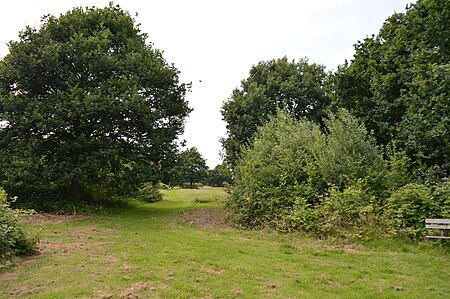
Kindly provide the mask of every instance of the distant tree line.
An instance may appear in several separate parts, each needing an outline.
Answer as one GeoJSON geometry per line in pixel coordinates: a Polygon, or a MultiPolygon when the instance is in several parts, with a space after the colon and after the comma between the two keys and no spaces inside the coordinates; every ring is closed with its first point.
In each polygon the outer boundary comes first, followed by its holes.
{"type": "Polygon", "coordinates": [[[174,164],[167,176],[163,181],[169,185],[174,186],[178,186],[191,188],[195,188],[198,184],[216,187],[222,187],[225,185],[232,183],[232,175],[231,171],[226,162],[215,166],[215,168],[211,169],[206,165],[206,162],[196,147],[192,147],[179,153],[174,164]]]}

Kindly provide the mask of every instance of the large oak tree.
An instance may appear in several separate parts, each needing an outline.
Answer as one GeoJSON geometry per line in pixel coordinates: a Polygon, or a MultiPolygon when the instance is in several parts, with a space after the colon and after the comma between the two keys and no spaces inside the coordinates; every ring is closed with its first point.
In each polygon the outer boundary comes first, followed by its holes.
{"type": "Polygon", "coordinates": [[[166,157],[176,149],[175,139],[183,132],[185,118],[191,110],[184,99],[188,86],[179,82],[177,69],[163,58],[161,51],[154,49],[128,12],[111,4],[105,8],[76,8],[58,17],[45,16],[39,29],[28,27],[20,32],[18,41],[9,42],[9,54],[0,61],[0,120],[3,127],[0,131],[0,180],[12,196],[26,190],[30,192],[54,189],[63,190],[73,199],[78,199],[91,188],[113,188],[117,190],[136,185],[143,181],[154,180],[164,163],[166,157]]]}

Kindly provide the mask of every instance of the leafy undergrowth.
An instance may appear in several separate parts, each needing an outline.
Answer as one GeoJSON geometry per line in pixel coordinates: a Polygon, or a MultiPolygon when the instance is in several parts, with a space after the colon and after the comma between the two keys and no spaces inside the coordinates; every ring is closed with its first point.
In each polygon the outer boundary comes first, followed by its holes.
{"type": "Polygon", "coordinates": [[[296,235],[286,235],[264,231],[245,231],[229,228],[221,222],[216,226],[215,220],[204,226],[201,218],[222,213],[220,209],[227,195],[220,189],[205,188],[197,190],[187,190],[177,189],[164,191],[164,201],[151,204],[145,204],[106,215],[62,219],[44,218],[31,224],[33,230],[38,232],[41,241],[40,255],[17,261],[17,266],[0,275],[0,298],[291,298],[446,298],[448,294],[448,279],[450,275],[450,261],[448,251],[433,243],[414,244],[401,241],[375,241],[365,245],[340,245],[296,235]],[[209,207],[213,213],[208,213],[209,207]]]}

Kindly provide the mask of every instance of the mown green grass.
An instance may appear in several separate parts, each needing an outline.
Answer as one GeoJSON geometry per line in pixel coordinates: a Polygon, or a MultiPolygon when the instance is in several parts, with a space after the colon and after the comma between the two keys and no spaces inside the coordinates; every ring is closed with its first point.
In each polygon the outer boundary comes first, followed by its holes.
{"type": "Polygon", "coordinates": [[[450,277],[450,257],[448,250],[431,243],[411,244],[404,241],[375,241],[362,246],[339,245],[302,236],[281,234],[273,232],[202,228],[185,222],[181,214],[187,210],[200,207],[220,207],[225,200],[226,195],[221,189],[204,188],[196,190],[166,190],[163,202],[138,205],[131,209],[122,209],[109,214],[68,221],[34,224],[32,229],[39,234],[43,250],[41,254],[18,262],[17,266],[0,275],[0,298],[133,298],[134,294],[142,298],[444,298],[448,297],[448,281],[450,277]]]}

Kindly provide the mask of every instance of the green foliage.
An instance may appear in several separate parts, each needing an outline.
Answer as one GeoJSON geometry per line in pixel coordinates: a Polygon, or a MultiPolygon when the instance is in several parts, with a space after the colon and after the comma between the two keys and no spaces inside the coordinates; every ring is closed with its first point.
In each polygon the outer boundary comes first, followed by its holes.
{"type": "Polygon", "coordinates": [[[58,194],[51,194],[47,197],[39,193],[36,197],[28,198],[24,200],[11,202],[11,207],[23,209],[27,210],[31,209],[39,213],[63,214],[67,214],[71,215],[75,214],[86,215],[102,214],[109,213],[110,211],[119,207],[122,208],[131,207],[134,203],[129,200],[139,196],[139,189],[131,191],[125,195],[115,195],[111,197],[108,192],[101,190],[93,191],[88,197],[75,201],[72,200],[66,197],[58,197],[58,194]]]}
{"type": "Polygon", "coordinates": [[[234,213],[234,219],[244,225],[256,225],[268,222],[281,215],[294,205],[294,198],[308,195],[310,173],[314,172],[313,162],[315,158],[313,149],[321,145],[323,137],[317,124],[303,120],[297,121],[281,110],[267,124],[258,129],[252,146],[244,149],[242,156],[234,170],[235,180],[232,190],[232,195],[229,206],[234,213]]]}
{"type": "Polygon", "coordinates": [[[19,211],[11,208],[9,203],[7,200],[7,195],[5,191],[0,188],[0,269],[4,263],[4,262],[14,255],[22,255],[31,254],[36,249],[37,239],[33,237],[30,237],[23,226],[19,211]]]}
{"type": "Polygon", "coordinates": [[[180,153],[176,162],[176,164],[171,171],[171,184],[174,185],[183,186],[185,182],[189,184],[189,188],[193,188],[196,184],[207,178],[208,172],[208,168],[205,160],[195,146],[180,153]]]}
{"type": "Polygon", "coordinates": [[[409,170],[411,169],[411,162],[410,158],[406,154],[406,153],[397,149],[395,142],[391,142],[386,149],[386,161],[385,159],[386,166],[385,173],[383,174],[385,181],[385,191],[391,191],[398,188],[403,186],[411,182],[411,175],[409,170]]]}
{"type": "Polygon", "coordinates": [[[384,168],[382,154],[377,147],[374,139],[367,131],[364,125],[362,124],[346,110],[342,110],[335,114],[330,114],[329,119],[325,121],[325,126],[327,131],[325,143],[321,147],[317,149],[319,158],[317,160],[317,164],[321,175],[329,185],[333,185],[342,187],[355,180],[371,176],[375,176],[384,168]]]}
{"type": "Polygon", "coordinates": [[[320,204],[316,207],[316,212],[319,216],[314,226],[317,234],[318,233],[322,236],[328,236],[349,239],[364,240],[380,238],[388,236],[393,229],[391,221],[383,215],[379,199],[366,190],[364,182],[360,180],[352,184],[348,184],[342,191],[336,187],[329,188],[329,195],[323,197],[320,204]]]}
{"type": "Polygon", "coordinates": [[[305,200],[299,199],[296,203],[290,214],[283,219],[281,228],[291,230],[303,230],[321,238],[328,237],[359,241],[385,237],[394,231],[391,221],[383,215],[381,206],[378,199],[367,190],[366,183],[362,180],[358,180],[349,184],[343,189],[333,186],[329,187],[326,194],[321,197],[319,204],[313,205],[308,204],[305,200]]]}
{"type": "Polygon", "coordinates": [[[369,37],[355,45],[355,55],[350,64],[346,63],[333,75],[334,105],[338,107],[345,107],[354,115],[361,118],[369,130],[373,130],[378,143],[386,146],[393,138],[399,148],[405,151],[420,170],[417,174],[420,178],[428,168],[431,174],[437,177],[448,177],[450,173],[450,107],[448,103],[450,87],[448,78],[450,73],[450,45],[448,37],[450,33],[450,2],[446,0],[420,0],[409,6],[406,13],[396,13],[387,19],[377,36],[369,37]]]}
{"type": "Polygon", "coordinates": [[[17,195],[21,201],[30,198],[62,198],[69,197],[73,200],[88,199],[100,190],[108,195],[135,190],[143,182],[158,181],[160,170],[164,168],[166,159],[176,150],[175,138],[182,132],[184,119],[190,111],[184,98],[188,86],[178,83],[178,69],[165,61],[161,51],[153,48],[127,11],[111,4],[105,8],[76,8],[58,17],[46,16],[39,28],[28,27],[20,33],[19,40],[8,43],[10,52],[0,63],[0,121],[6,124],[0,131],[0,180],[11,195],[17,195]]]}
{"type": "Polygon", "coordinates": [[[161,201],[163,197],[160,191],[160,188],[158,184],[153,184],[149,182],[147,182],[139,189],[138,196],[137,198],[145,202],[147,202],[151,203],[161,201]]]}
{"type": "Polygon", "coordinates": [[[434,200],[438,202],[439,206],[439,213],[437,214],[437,218],[444,218],[449,219],[450,217],[450,182],[447,180],[442,182],[432,185],[432,195],[434,200]]]}
{"type": "Polygon", "coordinates": [[[301,228],[327,235],[327,227],[344,224],[342,229],[358,227],[357,223],[369,223],[377,217],[378,202],[375,202],[375,191],[371,189],[381,184],[381,176],[386,166],[380,153],[372,138],[361,124],[345,110],[332,114],[326,122],[327,134],[322,133],[318,125],[305,119],[296,120],[282,110],[256,132],[253,145],[244,149],[242,157],[235,169],[235,181],[228,206],[233,213],[233,220],[244,226],[273,225],[286,229],[301,228]],[[353,188],[354,181],[359,181],[357,188],[353,188]]]}
{"type": "Polygon", "coordinates": [[[249,77],[241,82],[241,86],[233,91],[229,100],[223,104],[222,111],[223,118],[227,124],[228,137],[222,140],[222,144],[225,150],[225,159],[231,166],[235,166],[240,155],[242,145],[249,145],[258,126],[267,122],[271,116],[276,114],[278,108],[286,111],[297,119],[305,117],[310,120],[320,123],[324,114],[324,110],[330,102],[324,87],[328,75],[325,71],[325,67],[317,64],[309,64],[307,59],[289,61],[285,58],[262,62],[251,68],[249,77]]]}
{"type": "Polygon", "coordinates": [[[244,147],[242,157],[235,168],[235,182],[232,188],[228,207],[232,213],[231,219],[240,225],[246,227],[264,226],[268,225],[284,230],[303,230],[320,237],[330,237],[357,240],[366,240],[391,236],[398,234],[415,238],[423,235],[425,218],[445,218],[450,216],[450,185],[447,181],[426,185],[412,182],[408,171],[411,162],[404,152],[398,152],[394,142],[387,148],[385,160],[373,138],[359,122],[344,109],[335,114],[331,114],[325,122],[326,133],[322,133],[318,125],[306,120],[296,120],[282,110],[266,124],[258,129],[252,146],[244,147]]]}
{"type": "Polygon", "coordinates": [[[427,218],[448,218],[450,215],[450,182],[443,182],[435,185],[429,186],[416,183],[410,183],[394,191],[387,200],[386,212],[389,217],[394,220],[397,229],[402,233],[406,234],[412,238],[422,237],[425,232],[424,220],[427,218]]]}
{"type": "Polygon", "coordinates": [[[404,186],[393,192],[387,202],[388,206],[387,210],[391,218],[395,220],[398,228],[405,230],[410,236],[414,237],[420,235],[420,233],[424,231],[424,221],[427,217],[431,218],[438,208],[438,203],[433,201],[429,188],[423,185],[420,185],[416,183],[411,183],[404,186]]]}
{"type": "Polygon", "coordinates": [[[323,236],[364,239],[399,233],[414,237],[420,236],[424,230],[423,220],[427,217],[446,217],[450,214],[448,183],[441,179],[447,179],[450,173],[450,112],[448,102],[450,87],[449,79],[450,71],[450,2],[443,0],[420,0],[407,7],[406,13],[396,13],[387,19],[379,33],[356,44],[354,59],[339,67],[337,72],[328,77],[320,66],[307,64],[305,60],[289,63],[286,58],[261,63],[251,69],[249,76],[222,107],[222,115],[227,124],[228,138],[223,140],[227,160],[234,169],[235,182],[229,204],[234,220],[244,226],[273,225],[286,230],[301,229],[323,236]],[[333,99],[328,119],[323,118],[329,95],[333,99]],[[287,111],[274,117],[277,110],[287,111]]]}
{"type": "Polygon", "coordinates": [[[233,181],[233,175],[228,163],[226,162],[221,163],[223,164],[216,165],[216,167],[208,172],[208,183],[210,186],[217,187],[223,187],[228,185],[232,183],[233,181]]]}

